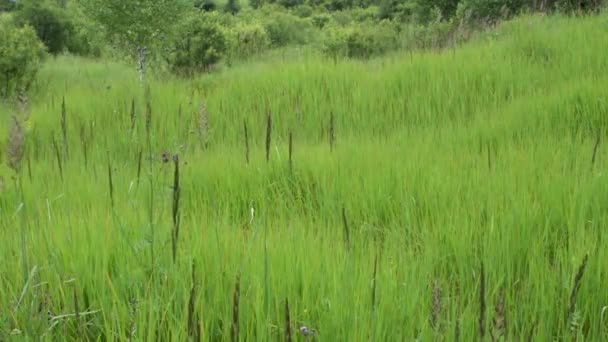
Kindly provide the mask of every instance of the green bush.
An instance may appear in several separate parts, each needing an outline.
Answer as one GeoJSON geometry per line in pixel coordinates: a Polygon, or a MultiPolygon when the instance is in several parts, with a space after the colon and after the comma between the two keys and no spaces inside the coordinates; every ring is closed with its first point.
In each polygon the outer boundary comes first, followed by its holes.
{"type": "Polygon", "coordinates": [[[234,14],[238,13],[241,9],[241,7],[238,1],[239,0],[227,0],[227,2],[225,6],[224,7],[224,12],[229,13],[234,15],[234,14]]]}
{"type": "Polygon", "coordinates": [[[471,19],[478,22],[494,23],[501,19],[505,19],[509,17],[517,14],[530,5],[530,0],[512,0],[498,1],[476,0],[463,0],[461,5],[468,14],[471,19]]]}
{"type": "Polygon", "coordinates": [[[30,26],[18,27],[7,17],[0,16],[0,94],[4,97],[10,96],[17,90],[27,90],[34,80],[43,60],[45,53],[44,45],[40,41],[36,35],[35,31],[30,26]]]}
{"type": "Polygon", "coordinates": [[[341,56],[352,58],[365,59],[385,53],[398,47],[397,30],[394,24],[388,21],[383,21],[379,23],[369,22],[353,24],[346,27],[342,27],[335,25],[329,25],[324,31],[324,40],[322,50],[325,54],[335,59],[341,56]]]}
{"type": "Polygon", "coordinates": [[[312,16],[313,14],[313,8],[308,5],[304,4],[294,8],[293,11],[294,14],[301,18],[308,18],[312,16]]]}
{"type": "Polygon", "coordinates": [[[229,53],[231,58],[247,58],[251,56],[256,55],[268,49],[270,45],[270,40],[268,35],[262,24],[256,22],[250,23],[239,22],[228,31],[229,37],[229,53]]]}
{"type": "Polygon", "coordinates": [[[20,26],[29,25],[35,29],[36,33],[40,39],[45,45],[50,53],[55,54],[61,53],[67,48],[69,39],[73,29],[72,23],[64,9],[58,7],[56,3],[48,0],[22,0],[18,3],[18,7],[14,14],[15,23],[20,26]]]}
{"type": "Polygon", "coordinates": [[[318,14],[311,17],[312,22],[314,26],[320,29],[322,29],[332,20],[332,16],[326,13],[321,13],[323,14],[318,14]]]}
{"type": "Polygon", "coordinates": [[[67,49],[70,53],[83,56],[100,57],[105,47],[105,37],[102,28],[91,20],[87,20],[84,14],[81,12],[79,7],[75,6],[67,10],[72,22],[71,30],[66,43],[67,49]]]}
{"type": "Polygon", "coordinates": [[[226,53],[228,45],[224,30],[212,19],[213,14],[202,13],[192,16],[184,21],[179,27],[169,55],[169,63],[173,71],[181,74],[190,73],[207,69],[218,62],[226,53]]]}
{"type": "Polygon", "coordinates": [[[218,8],[217,7],[216,3],[212,0],[195,0],[194,5],[194,7],[201,11],[212,12],[210,11],[214,11],[218,8]]]}
{"type": "Polygon", "coordinates": [[[293,44],[303,44],[307,43],[311,40],[313,27],[312,21],[298,17],[288,13],[278,12],[267,18],[264,24],[272,45],[278,47],[293,44]]]}
{"type": "Polygon", "coordinates": [[[0,0],[0,12],[13,10],[15,6],[15,2],[11,0],[0,0]]]}

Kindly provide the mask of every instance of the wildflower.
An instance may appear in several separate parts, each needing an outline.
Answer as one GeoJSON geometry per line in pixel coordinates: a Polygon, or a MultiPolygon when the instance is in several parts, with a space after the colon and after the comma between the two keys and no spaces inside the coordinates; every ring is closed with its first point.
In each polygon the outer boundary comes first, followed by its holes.
{"type": "Polygon", "coordinates": [[[303,336],[309,337],[314,335],[316,332],[316,330],[314,329],[310,329],[305,326],[303,326],[299,328],[299,329],[303,336]]]}

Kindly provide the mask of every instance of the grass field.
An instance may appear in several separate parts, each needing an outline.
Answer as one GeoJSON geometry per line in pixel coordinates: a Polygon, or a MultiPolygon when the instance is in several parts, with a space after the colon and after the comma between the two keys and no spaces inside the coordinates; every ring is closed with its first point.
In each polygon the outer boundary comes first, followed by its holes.
{"type": "MultiPolygon", "coordinates": [[[[4,183],[0,203],[0,340],[76,339],[105,340],[290,340],[356,341],[511,340],[608,340],[608,159],[604,143],[608,140],[608,15],[587,18],[525,17],[509,22],[458,49],[440,52],[402,53],[367,62],[326,60],[319,57],[249,63],[189,81],[160,76],[150,80],[149,109],[133,68],[122,64],[63,57],[47,62],[31,97],[26,132],[26,156],[18,179],[2,164],[4,183]],[[174,186],[176,175],[172,155],[179,157],[179,187],[174,186]],[[317,330],[314,336],[303,336],[302,326],[317,330]],[[267,141],[269,113],[271,117],[270,145],[267,141]]],[[[11,105],[0,105],[1,127],[10,127],[11,105]]],[[[4,161],[10,140],[2,128],[0,139],[4,161]]]]}

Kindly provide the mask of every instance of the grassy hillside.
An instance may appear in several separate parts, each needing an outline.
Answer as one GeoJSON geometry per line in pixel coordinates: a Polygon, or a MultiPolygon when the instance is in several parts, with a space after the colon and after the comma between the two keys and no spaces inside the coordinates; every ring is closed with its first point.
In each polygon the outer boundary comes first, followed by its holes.
{"type": "MultiPolygon", "coordinates": [[[[288,324],[295,339],[304,341],[300,326],[317,329],[314,339],[329,341],[380,341],[477,339],[480,334],[511,338],[604,340],[608,335],[608,260],[608,182],[605,144],[608,133],[608,15],[589,18],[521,17],[456,50],[395,55],[367,62],[327,60],[313,55],[300,60],[280,58],[239,66],[189,81],[160,76],[151,82],[149,113],[135,71],[129,66],[64,57],[48,62],[32,95],[26,129],[27,153],[18,179],[3,165],[4,190],[0,190],[0,334],[0,339],[74,338],[85,335],[93,339],[186,340],[188,335],[206,340],[229,340],[236,331],[241,340],[283,340],[288,324]],[[174,161],[162,161],[164,152],[179,156],[179,234],[173,261],[174,161]],[[269,163],[266,159],[267,115],[272,117],[269,163]],[[249,160],[247,164],[244,125],[247,129],[249,160]],[[293,138],[291,169],[289,147],[290,131],[293,138]],[[66,104],[62,129],[62,98],[66,104]]],[[[8,127],[11,105],[0,105],[1,127],[8,127]]],[[[1,130],[2,157],[6,160],[7,130],[1,130]]]]}

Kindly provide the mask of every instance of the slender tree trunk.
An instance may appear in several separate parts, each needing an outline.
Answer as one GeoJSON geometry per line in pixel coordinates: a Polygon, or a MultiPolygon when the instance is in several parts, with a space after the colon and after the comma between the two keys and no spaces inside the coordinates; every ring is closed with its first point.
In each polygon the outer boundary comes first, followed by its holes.
{"type": "Polygon", "coordinates": [[[144,47],[138,47],[137,50],[138,68],[140,84],[143,85],[145,84],[146,60],[145,61],[146,55],[145,57],[146,48],[144,47]]]}

